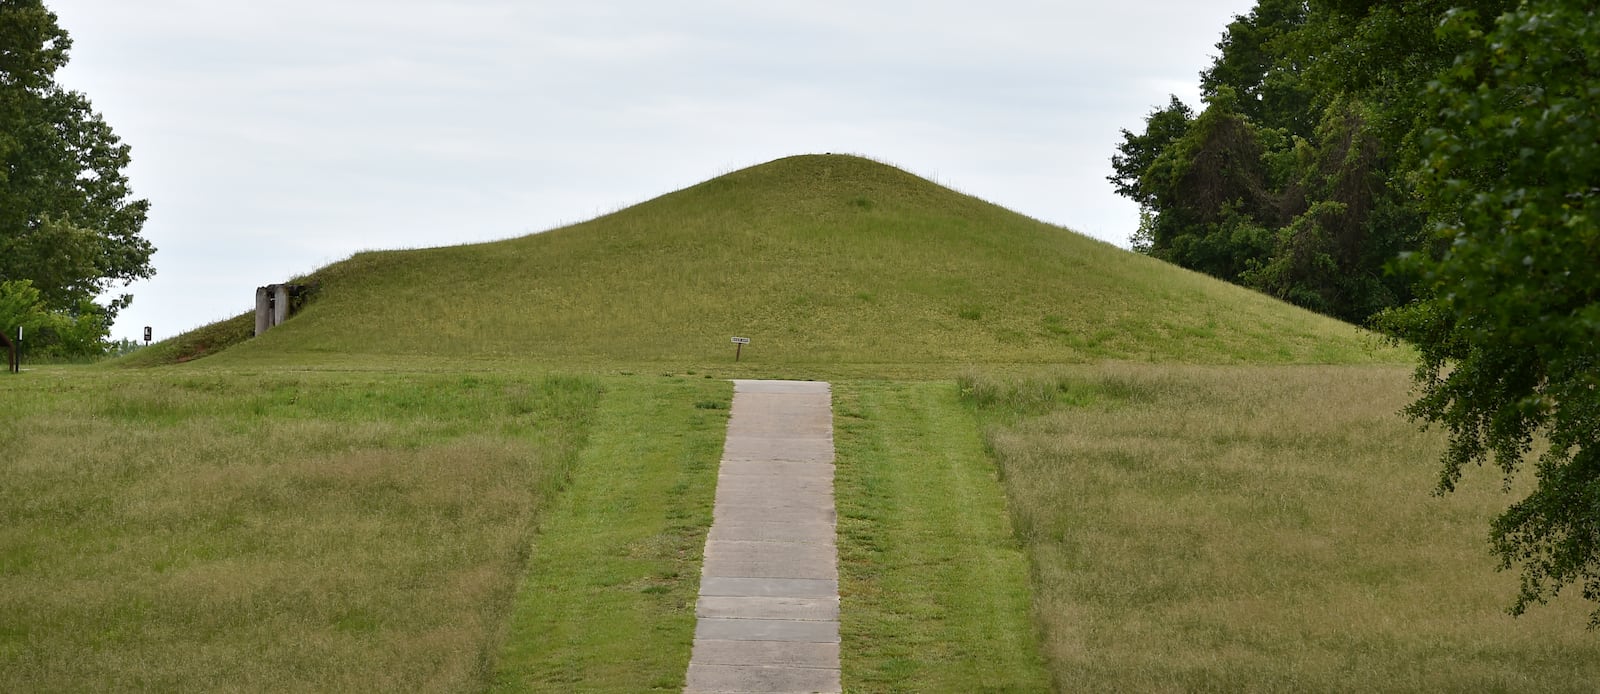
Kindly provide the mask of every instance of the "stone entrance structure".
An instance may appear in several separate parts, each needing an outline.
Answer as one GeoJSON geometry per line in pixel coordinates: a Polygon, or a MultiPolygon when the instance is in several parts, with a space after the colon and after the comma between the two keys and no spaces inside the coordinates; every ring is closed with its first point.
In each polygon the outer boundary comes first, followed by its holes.
{"type": "Polygon", "coordinates": [[[285,321],[298,310],[313,289],[312,285],[290,284],[274,284],[257,288],[255,298],[255,335],[258,336],[275,326],[285,321]]]}

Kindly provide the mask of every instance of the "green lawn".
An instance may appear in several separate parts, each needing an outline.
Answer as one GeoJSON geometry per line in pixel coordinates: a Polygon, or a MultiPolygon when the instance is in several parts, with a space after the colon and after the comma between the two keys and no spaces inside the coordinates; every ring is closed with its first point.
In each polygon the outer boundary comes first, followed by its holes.
{"type": "Polygon", "coordinates": [[[1585,628],[1589,606],[1571,596],[1514,619],[1505,613],[1517,589],[1515,574],[1495,572],[1486,542],[1488,517],[1510,502],[1491,473],[1475,474],[1461,492],[1444,498],[1431,497],[1442,437],[1420,434],[1395,412],[1407,401],[1407,370],[1381,367],[1263,367],[1237,368],[1110,365],[1069,370],[1052,377],[963,379],[964,398],[988,421],[987,438],[1004,472],[1013,517],[1032,562],[1034,595],[1052,673],[1061,691],[1593,691],[1600,680],[1600,640],[1585,628]]]}
{"type": "MultiPolygon", "coordinates": [[[[184,690],[675,691],[681,689],[692,640],[699,569],[732,385],[691,373],[576,378],[491,370],[455,374],[384,371],[370,365],[363,371],[42,369],[0,382],[11,416],[0,422],[0,459],[7,482],[0,502],[0,690],[184,690]]],[[[1009,531],[1001,493],[974,422],[949,383],[846,382],[838,384],[839,485],[846,680],[853,691],[1042,690],[1046,685],[1028,600],[1025,559],[1009,531]]]]}
{"type": "Polygon", "coordinates": [[[571,487],[546,515],[528,574],[509,619],[509,637],[496,664],[495,691],[606,692],[681,691],[690,656],[704,540],[712,519],[712,505],[732,388],[730,383],[696,378],[641,377],[608,379],[606,397],[597,414],[593,441],[581,454],[571,487]]]}
{"type": "Polygon", "coordinates": [[[120,372],[77,368],[43,368],[0,380],[6,416],[0,419],[0,496],[0,691],[476,691],[497,683],[508,689],[622,691],[680,687],[693,629],[693,605],[730,385],[701,378],[598,378],[491,372],[462,373],[230,371],[217,370],[120,372]]]}
{"type": "Polygon", "coordinates": [[[1031,613],[1026,559],[1009,526],[1003,493],[973,417],[960,405],[954,383],[854,382],[835,384],[836,490],[840,563],[842,680],[851,692],[1025,692],[1049,689],[1031,613]]]}
{"type": "MultiPolygon", "coordinates": [[[[645,691],[680,689],[693,633],[693,606],[731,386],[687,371],[577,377],[439,363],[435,372],[387,370],[373,362],[358,371],[43,368],[0,380],[0,473],[0,691],[213,690],[645,691]]],[[[1430,497],[1440,437],[1419,433],[1393,413],[1407,400],[1404,367],[1217,367],[1111,364],[937,381],[834,379],[844,682],[851,691],[1262,691],[1591,691],[1600,677],[1600,643],[1585,627],[1588,607],[1573,595],[1514,619],[1503,613],[1516,590],[1515,575],[1495,572],[1485,544],[1488,517],[1509,501],[1486,473],[1449,498],[1430,497]]]]}

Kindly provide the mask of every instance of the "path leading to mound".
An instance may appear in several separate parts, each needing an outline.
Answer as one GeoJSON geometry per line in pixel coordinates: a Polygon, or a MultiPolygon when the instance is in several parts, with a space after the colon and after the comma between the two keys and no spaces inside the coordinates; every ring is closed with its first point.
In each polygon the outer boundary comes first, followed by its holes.
{"type": "Polygon", "coordinates": [[[834,456],[829,383],[737,380],[716,491],[714,518],[707,540],[697,609],[697,625],[685,692],[840,692],[839,605],[833,486],[834,456]]]}

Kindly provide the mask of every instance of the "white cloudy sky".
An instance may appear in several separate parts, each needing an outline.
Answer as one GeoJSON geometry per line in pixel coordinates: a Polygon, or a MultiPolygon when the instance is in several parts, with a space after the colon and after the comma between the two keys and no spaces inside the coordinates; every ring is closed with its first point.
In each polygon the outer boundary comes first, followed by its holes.
{"type": "Polygon", "coordinates": [[[854,1],[420,0],[46,0],[76,43],[60,82],[87,95],[133,151],[132,186],[154,206],[144,233],[157,247],[155,279],[132,285],[136,300],[120,317],[112,337],[134,337],[151,324],[158,339],[252,308],[254,289],[365,250],[442,245],[517,236],[596,216],[732,170],[795,153],[863,153],[1029,215],[1125,246],[1138,212],[1105,181],[1119,128],[1133,127],[1171,92],[1194,103],[1197,79],[1227,21],[1252,7],[1252,0],[1145,0],[854,1]]]}

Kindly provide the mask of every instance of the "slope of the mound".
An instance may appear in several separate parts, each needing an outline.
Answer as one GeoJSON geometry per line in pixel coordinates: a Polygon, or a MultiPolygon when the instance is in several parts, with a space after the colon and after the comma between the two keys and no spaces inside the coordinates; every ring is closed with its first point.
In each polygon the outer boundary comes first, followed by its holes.
{"type": "Polygon", "coordinates": [[[313,273],[320,295],[301,314],[266,334],[228,349],[225,362],[263,358],[315,361],[319,355],[374,355],[636,362],[724,360],[729,356],[731,335],[751,338],[749,357],[765,363],[1030,363],[1114,359],[1216,363],[1389,361],[1398,358],[1356,327],[1017,214],[877,162],[853,156],[811,155],[783,159],[729,174],[581,224],[500,242],[419,250],[362,253],[313,273]]]}

